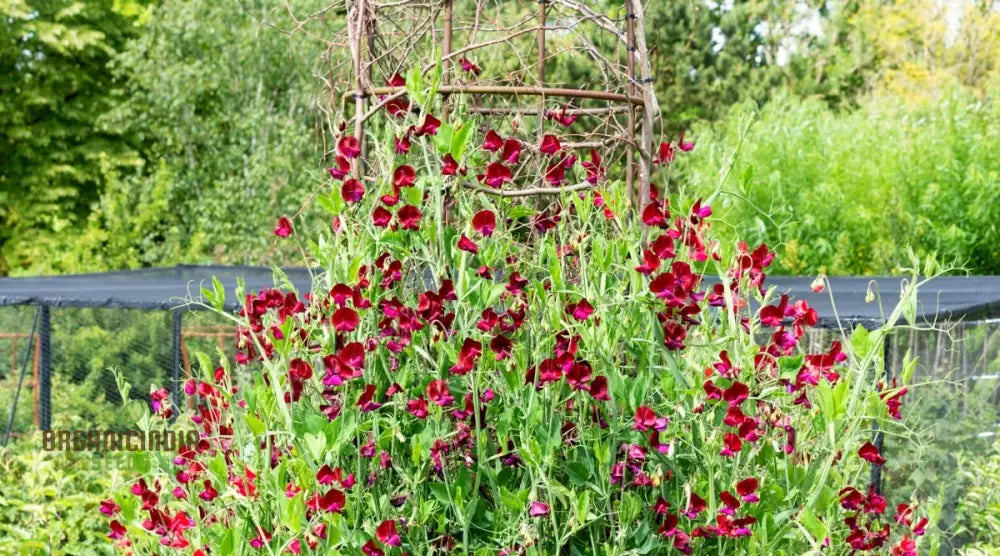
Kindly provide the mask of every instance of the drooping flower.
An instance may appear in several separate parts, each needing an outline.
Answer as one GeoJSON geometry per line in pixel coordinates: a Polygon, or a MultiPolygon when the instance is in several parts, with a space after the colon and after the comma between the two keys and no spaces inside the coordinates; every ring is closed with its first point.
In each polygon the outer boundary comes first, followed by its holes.
{"type": "Polygon", "coordinates": [[[405,134],[401,137],[394,137],[394,150],[395,154],[407,154],[411,148],[411,144],[408,134],[405,134]]]}
{"type": "Polygon", "coordinates": [[[657,164],[663,165],[671,163],[674,159],[675,154],[673,144],[669,142],[661,142],[658,149],[658,156],[653,158],[653,162],[657,164]]]}
{"type": "Polygon", "coordinates": [[[293,229],[292,224],[289,218],[285,216],[281,216],[278,220],[276,226],[274,230],[274,234],[279,237],[286,238],[293,234],[293,229]]]}
{"type": "Polygon", "coordinates": [[[350,162],[344,156],[337,156],[335,160],[336,165],[328,168],[328,172],[333,179],[338,180],[343,180],[350,171],[350,162]]]}
{"type": "Polygon", "coordinates": [[[374,397],[376,392],[376,388],[374,384],[366,384],[365,389],[358,399],[355,405],[363,412],[367,412],[374,411],[383,405],[374,401],[374,397]]]}
{"type": "Polygon", "coordinates": [[[492,211],[485,209],[477,212],[472,219],[472,226],[475,231],[487,237],[491,236],[496,226],[496,220],[495,215],[492,211]]]}
{"type": "Polygon", "coordinates": [[[457,243],[458,249],[474,254],[478,253],[478,245],[470,239],[463,233],[457,243]]]}
{"type": "Polygon", "coordinates": [[[423,123],[418,127],[414,129],[414,133],[417,137],[428,135],[436,135],[441,124],[440,120],[428,113],[425,116],[423,123]]]}
{"type": "Polygon", "coordinates": [[[883,465],[886,460],[881,454],[878,448],[870,442],[866,442],[858,451],[858,455],[863,459],[875,465],[883,465]]]}
{"type": "Polygon", "coordinates": [[[742,448],[742,440],[738,435],[728,432],[724,434],[723,442],[724,440],[724,445],[719,454],[728,457],[732,457],[739,453],[742,448]]]}
{"type": "Polygon", "coordinates": [[[338,142],[337,150],[340,155],[348,159],[353,159],[358,157],[361,153],[360,141],[356,137],[347,135],[341,138],[338,142]]]}
{"type": "Polygon", "coordinates": [[[442,169],[441,171],[442,175],[449,176],[455,175],[460,172],[464,174],[464,169],[460,169],[458,163],[450,153],[446,153],[442,160],[442,169]]]}
{"type": "Polygon", "coordinates": [[[568,128],[576,120],[577,116],[568,112],[568,107],[564,106],[559,110],[551,110],[546,112],[546,119],[554,121],[568,128]]]}

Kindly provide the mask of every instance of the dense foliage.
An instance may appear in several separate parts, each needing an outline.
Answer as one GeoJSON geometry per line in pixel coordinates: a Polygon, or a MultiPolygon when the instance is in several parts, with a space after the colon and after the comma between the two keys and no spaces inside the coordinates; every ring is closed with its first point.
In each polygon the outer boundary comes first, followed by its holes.
{"type": "Polygon", "coordinates": [[[1000,162],[994,148],[1000,141],[1000,88],[983,97],[957,86],[939,100],[907,106],[896,97],[872,99],[853,113],[835,112],[817,100],[782,96],[757,112],[745,106],[736,107],[722,125],[697,128],[698,148],[685,161],[679,188],[715,199],[720,219],[728,225],[723,235],[776,245],[778,272],[790,274],[839,274],[872,275],[899,272],[909,261],[905,246],[910,245],[922,256],[936,252],[979,274],[1000,274],[1000,162]],[[718,169],[728,170],[732,171],[723,183],[718,169]]]}

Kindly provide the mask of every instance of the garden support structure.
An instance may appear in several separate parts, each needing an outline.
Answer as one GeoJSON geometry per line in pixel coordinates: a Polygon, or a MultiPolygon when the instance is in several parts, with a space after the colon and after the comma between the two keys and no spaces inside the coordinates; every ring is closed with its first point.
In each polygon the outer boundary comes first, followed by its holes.
{"type": "Polygon", "coordinates": [[[40,340],[39,344],[40,350],[39,393],[39,427],[43,432],[51,429],[52,408],[51,403],[51,326],[50,309],[48,305],[42,305],[39,309],[40,322],[39,331],[40,340]]]}
{"type": "MultiPolygon", "coordinates": [[[[373,67],[384,60],[384,53],[375,52],[378,22],[387,9],[404,10],[409,3],[417,10],[430,9],[432,21],[443,15],[443,27],[435,46],[443,71],[440,85],[435,92],[445,98],[441,113],[447,117],[454,110],[447,100],[455,95],[496,95],[508,97],[538,96],[535,107],[492,107],[470,106],[468,112],[491,115],[514,114],[537,117],[537,140],[544,134],[545,102],[547,98],[562,98],[606,101],[610,106],[599,108],[570,108],[568,114],[611,115],[627,112],[627,131],[614,139],[625,147],[626,161],[625,181],[634,214],[649,200],[653,158],[654,124],[660,112],[654,94],[644,26],[644,11],[640,0],[623,0],[625,27],[621,30],[610,17],[596,12],[578,0],[537,0],[537,17],[534,27],[509,30],[505,36],[455,48],[454,30],[464,26],[455,22],[457,7],[454,0],[440,0],[428,3],[404,1],[381,5],[373,0],[356,0],[349,3],[346,45],[351,51],[352,90],[341,93],[341,111],[346,101],[354,104],[353,133],[360,143],[362,155],[351,167],[355,178],[363,177],[368,142],[365,137],[365,122],[393,101],[406,95],[406,87],[376,87],[372,85],[373,67]],[[550,29],[548,13],[557,8],[576,14],[578,22],[594,23],[601,32],[613,33],[619,43],[624,43],[625,58],[624,69],[615,74],[624,82],[623,94],[607,90],[574,89],[548,86],[546,71],[546,30],[550,29]],[[527,33],[535,33],[535,86],[503,84],[478,85],[454,84],[451,75],[456,59],[480,49],[508,43],[514,38],[527,33]],[[641,132],[636,136],[636,109],[643,113],[637,124],[641,132]],[[638,188],[633,184],[638,175],[638,188]]],[[[593,188],[595,184],[584,183],[562,187],[546,187],[543,181],[544,167],[540,167],[539,185],[523,190],[495,190],[471,187],[484,193],[507,197],[525,197],[593,188]]],[[[398,42],[409,43],[427,32],[419,29],[398,42]]],[[[419,67],[423,76],[437,66],[436,61],[419,67]]],[[[478,26],[478,17],[470,34],[474,36],[478,26]]]]}
{"type": "Polygon", "coordinates": [[[180,376],[182,343],[182,310],[176,309],[172,311],[172,337],[173,341],[172,350],[173,359],[172,372],[172,384],[171,388],[172,396],[172,407],[173,409],[172,420],[176,422],[181,406],[181,399],[180,395],[181,389],[181,380],[180,376]]]}

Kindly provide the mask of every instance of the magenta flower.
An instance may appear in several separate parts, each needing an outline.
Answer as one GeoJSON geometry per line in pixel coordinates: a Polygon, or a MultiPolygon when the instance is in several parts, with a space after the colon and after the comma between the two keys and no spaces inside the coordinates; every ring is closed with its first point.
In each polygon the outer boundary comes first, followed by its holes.
{"type": "Polygon", "coordinates": [[[496,131],[490,130],[486,134],[482,148],[490,152],[494,152],[498,151],[504,147],[504,140],[496,131]]]}
{"type": "Polygon", "coordinates": [[[522,150],[522,146],[521,142],[514,138],[509,138],[504,143],[501,155],[501,159],[505,162],[512,165],[517,164],[522,150]]]}
{"type": "Polygon", "coordinates": [[[361,155],[360,141],[356,137],[350,136],[343,136],[338,142],[337,150],[340,155],[348,159],[354,159],[361,155]]]}
{"type": "Polygon", "coordinates": [[[529,515],[532,517],[539,517],[548,515],[550,512],[550,508],[548,504],[540,501],[534,501],[530,504],[529,515]]]}
{"type": "Polygon", "coordinates": [[[550,134],[543,135],[539,149],[540,152],[547,155],[553,155],[561,149],[561,144],[558,138],[550,134]]]}
{"type": "Polygon", "coordinates": [[[468,73],[478,76],[481,70],[480,67],[463,56],[458,61],[460,66],[462,70],[468,73]]]}
{"type": "Polygon", "coordinates": [[[591,316],[594,311],[594,309],[590,303],[584,298],[575,303],[568,304],[565,309],[566,313],[571,315],[578,321],[586,321],[591,316]]]}
{"type": "Polygon", "coordinates": [[[444,380],[437,379],[430,382],[427,387],[426,392],[427,398],[439,406],[444,407],[454,402],[454,398],[451,394],[447,384],[444,380]]]}
{"type": "Polygon", "coordinates": [[[401,546],[401,540],[398,534],[395,520],[385,520],[376,528],[376,535],[379,541],[390,546],[401,546]]]}
{"type": "Polygon", "coordinates": [[[351,178],[345,181],[341,187],[341,193],[342,197],[346,203],[351,204],[359,202],[362,198],[365,191],[363,186],[359,180],[351,178]]]}
{"type": "Polygon", "coordinates": [[[488,166],[485,174],[479,174],[477,177],[480,182],[494,188],[498,188],[512,179],[512,174],[510,169],[498,162],[491,162],[488,166]]]}
{"type": "Polygon", "coordinates": [[[407,401],[407,409],[411,414],[420,419],[426,418],[428,414],[426,401],[422,396],[415,399],[407,401]]]}
{"type": "Polygon", "coordinates": [[[290,220],[287,216],[283,216],[278,219],[277,225],[274,230],[274,234],[279,237],[286,238],[293,234],[293,228],[290,220]]]}

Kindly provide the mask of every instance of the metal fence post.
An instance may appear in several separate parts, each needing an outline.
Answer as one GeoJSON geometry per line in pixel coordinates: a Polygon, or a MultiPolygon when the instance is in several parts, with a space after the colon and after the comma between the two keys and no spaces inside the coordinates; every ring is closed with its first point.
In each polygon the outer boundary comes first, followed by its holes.
{"type": "Polygon", "coordinates": [[[39,428],[44,431],[50,430],[52,413],[51,402],[51,336],[50,307],[43,305],[40,309],[39,335],[40,343],[39,400],[40,405],[39,418],[39,428]]]}
{"type": "MultiPolygon", "coordinates": [[[[883,377],[885,382],[884,388],[889,388],[891,378],[893,374],[891,359],[891,335],[887,333],[883,340],[883,353],[884,373],[883,377]]],[[[870,478],[870,488],[881,495],[883,491],[882,478],[882,465],[872,463],[871,467],[870,478]]],[[[884,455],[884,434],[880,429],[876,420],[873,423],[874,434],[872,444],[878,449],[879,453],[884,455]]]]}
{"type": "Polygon", "coordinates": [[[172,420],[176,420],[180,410],[181,396],[180,397],[181,387],[180,373],[181,359],[182,309],[174,309],[172,317],[172,335],[173,341],[172,352],[173,356],[172,361],[172,407],[173,411],[172,420]]]}

